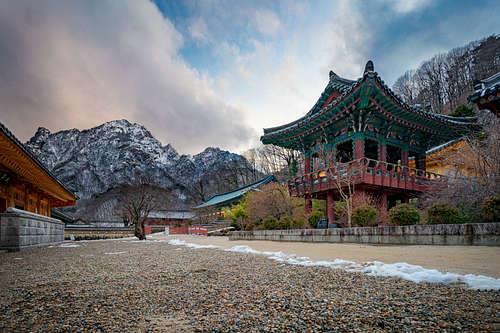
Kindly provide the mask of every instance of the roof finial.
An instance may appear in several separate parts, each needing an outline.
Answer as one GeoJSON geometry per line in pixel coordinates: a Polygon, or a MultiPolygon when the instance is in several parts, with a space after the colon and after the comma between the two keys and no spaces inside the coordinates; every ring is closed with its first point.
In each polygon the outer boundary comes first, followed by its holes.
{"type": "Polygon", "coordinates": [[[374,72],[374,65],[372,61],[370,60],[366,63],[364,73],[365,74],[370,72],[374,72]]]}

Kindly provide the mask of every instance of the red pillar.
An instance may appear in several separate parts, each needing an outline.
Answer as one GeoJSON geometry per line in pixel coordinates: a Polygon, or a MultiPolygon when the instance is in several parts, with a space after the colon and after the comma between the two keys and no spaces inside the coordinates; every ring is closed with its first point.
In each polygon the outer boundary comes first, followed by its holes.
{"type": "Polygon", "coordinates": [[[364,157],[364,139],[355,139],[354,142],[354,159],[357,160],[364,157]]]}
{"type": "Polygon", "coordinates": [[[419,159],[420,159],[419,162],[419,169],[424,170],[422,171],[426,171],[426,158],[425,154],[423,155],[418,155],[419,159]]]}
{"type": "Polygon", "coordinates": [[[402,165],[407,167],[409,163],[408,158],[408,150],[404,149],[402,151],[402,165]]]}
{"type": "Polygon", "coordinates": [[[307,153],[306,153],[304,161],[305,161],[304,170],[305,170],[304,172],[306,175],[310,173],[311,171],[311,164],[310,155],[309,157],[307,153]]]}
{"type": "Polygon", "coordinates": [[[326,208],[327,212],[328,224],[329,225],[335,222],[335,205],[334,196],[332,191],[329,191],[327,194],[327,203],[326,208]]]}
{"type": "Polygon", "coordinates": [[[380,145],[380,153],[379,155],[380,161],[386,162],[387,160],[387,146],[385,142],[381,142],[380,145]]]}

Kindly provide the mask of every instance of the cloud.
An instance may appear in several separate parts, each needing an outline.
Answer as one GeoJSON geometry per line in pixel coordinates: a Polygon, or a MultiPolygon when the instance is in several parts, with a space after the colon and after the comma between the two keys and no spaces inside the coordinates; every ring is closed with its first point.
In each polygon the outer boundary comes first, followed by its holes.
{"type": "Polygon", "coordinates": [[[428,6],[431,2],[431,0],[387,0],[388,4],[388,7],[392,9],[395,12],[399,14],[408,14],[422,9],[428,6]]]}
{"type": "MultiPolygon", "coordinates": [[[[28,139],[40,125],[53,130],[93,127],[105,121],[124,118],[144,125],[164,143],[171,143],[182,152],[197,152],[209,145],[232,149],[243,147],[257,134],[246,124],[243,107],[228,104],[211,88],[210,83],[179,56],[179,51],[183,44],[183,37],[169,21],[163,17],[154,4],[148,1],[128,1],[120,2],[108,0],[84,1],[52,1],[36,2],[20,0],[4,3],[0,12],[0,94],[2,120],[22,140],[28,139]]],[[[203,40],[203,25],[199,24],[191,30],[191,34],[203,40]]]]}
{"type": "Polygon", "coordinates": [[[276,34],[279,30],[281,26],[280,20],[274,12],[270,10],[266,9],[256,9],[254,17],[254,22],[258,31],[263,34],[272,36],[276,34]]]}
{"type": "Polygon", "coordinates": [[[207,25],[204,19],[200,17],[192,21],[190,25],[189,24],[188,30],[190,35],[194,40],[206,43],[210,42],[212,39],[209,32],[207,25]]]}

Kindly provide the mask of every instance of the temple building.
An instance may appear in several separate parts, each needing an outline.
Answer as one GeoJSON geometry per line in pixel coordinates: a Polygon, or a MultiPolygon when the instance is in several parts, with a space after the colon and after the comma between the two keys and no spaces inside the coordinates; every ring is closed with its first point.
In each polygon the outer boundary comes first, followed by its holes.
{"type": "Polygon", "coordinates": [[[193,208],[198,211],[205,215],[210,215],[216,217],[222,215],[222,208],[230,206],[239,202],[247,192],[252,191],[259,190],[260,187],[271,182],[277,182],[277,180],[273,174],[272,174],[256,182],[228,192],[214,195],[210,199],[203,203],[193,208]]]}
{"type": "Polygon", "coordinates": [[[0,123],[0,248],[13,251],[52,244],[60,242],[64,239],[64,224],[59,220],[50,217],[51,213],[51,208],[75,205],[77,197],[62,183],[40,162],[24,146],[4,125],[0,123]]]}
{"type": "Polygon", "coordinates": [[[76,202],[76,196],[63,184],[40,162],[27,150],[24,146],[4,125],[0,123],[0,213],[6,211],[8,207],[13,207],[41,215],[50,216],[50,209],[53,207],[74,206],[76,202]]]}
{"type": "Polygon", "coordinates": [[[442,180],[442,176],[426,170],[426,150],[458,138],[475,128],[474,119],[452,117],[428,112],[418,105],[412,106],[408,105],[389,88],[374,70],[373,62],[368,60],[362,77],[356,80],[347,80],[330,71],[330,79],[319,99],[305,116],[285,125],[265,129],[261,141],[265,144],[271,144],[300,151],[304,154],[304,175],[288,181],[290,195],[305,198],[306,219],[311,210],[311,198],[327,200],[327,215],[330,224],[334,219],[334,204],[346,190],[349,178],[355,189],[354,195],[368,194],[379,198],[379,210],[386,210],[398,200],[405,202],[423,192],[428,191],[431,185],[442,180]],[[414,161],[414,168],[409,166],[410,159],[414,161]]]}
{"type": "Polygon", "coordinates": [[[483,80],[479,80],[474,82],[474,91],[468,98],[468,100],[477,105],[479,110],[488,110],[492,112],[498,117],[500,113],[500,72],[488,78],[483,80]]]}

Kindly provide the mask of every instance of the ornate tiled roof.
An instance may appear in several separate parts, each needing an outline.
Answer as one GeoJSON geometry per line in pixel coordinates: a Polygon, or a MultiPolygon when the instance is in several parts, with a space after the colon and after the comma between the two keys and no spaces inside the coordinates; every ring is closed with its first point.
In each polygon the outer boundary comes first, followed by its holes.
{"type": "Polygon", "coordinates": [[[479,98],[495,94],[500,91],[500,71],[492,76],[486,79],[477,81],[474,84],[475,91],[467,98],[472,102],[476,102],[479,98]]]}

